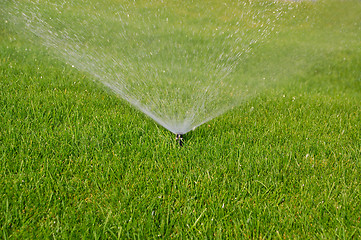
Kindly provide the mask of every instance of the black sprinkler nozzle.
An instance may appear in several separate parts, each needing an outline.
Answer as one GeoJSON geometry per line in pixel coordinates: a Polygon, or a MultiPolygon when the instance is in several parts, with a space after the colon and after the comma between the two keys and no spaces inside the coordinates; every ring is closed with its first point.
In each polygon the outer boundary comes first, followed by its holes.
{"type": "Polygon", "coordinates": [[[183,134],[176,134],[176,139],[178,142],[179,146],[181,146],[182,148],[183,144],[183,134]]]}

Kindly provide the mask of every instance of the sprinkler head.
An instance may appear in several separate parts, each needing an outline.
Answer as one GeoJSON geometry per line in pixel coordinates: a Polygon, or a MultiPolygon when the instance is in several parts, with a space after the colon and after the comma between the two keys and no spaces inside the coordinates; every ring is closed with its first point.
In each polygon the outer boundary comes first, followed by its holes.
{"type": "Polygon", "coordinates": [[[182,148],[183,144],[183,134],[176,134],[176,139],[178,142],[179,146],[181,146],[182,148]]]}

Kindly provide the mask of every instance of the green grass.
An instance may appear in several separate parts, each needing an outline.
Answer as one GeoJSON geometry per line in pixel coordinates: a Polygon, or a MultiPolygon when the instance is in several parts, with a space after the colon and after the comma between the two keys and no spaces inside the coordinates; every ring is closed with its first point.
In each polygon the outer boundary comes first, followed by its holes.
{"type": "MultiPolygon", "coordinates": [[[[90,79],[87,75],[55,59],[41,47],[28,43],[0,22],[0,238],[8,239],[79,238],[89,239],[178,238],[238,239],[245,238],[356,239],[361,237],[361,70],[360,16],[343,29],[345,36],[356,38],[341,45],[326,45],[321,42],[312,65],[293,74],[288,84],[266,90],[238,107],[188,133],[183,148],[177,146],[173,135],[90,79]]],[[[324,25],[337,33],[340,23],[330,25],[324,25]]],[[[353,2],[356,10],[361,8],[359,2],[353,2]]],[[[318,34],[303,36],[307,40],[318,34]]]]}

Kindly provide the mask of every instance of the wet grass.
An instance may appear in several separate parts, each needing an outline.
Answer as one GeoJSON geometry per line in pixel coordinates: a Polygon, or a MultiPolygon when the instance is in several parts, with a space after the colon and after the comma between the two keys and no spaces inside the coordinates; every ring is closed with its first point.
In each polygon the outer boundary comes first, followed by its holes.
{"type": "MultiPolygon", "coordinates": [[[[186,134],[184,148],[177,147],[173,135],[94,82],[86,75],[54,59],[44,49],[19,40],[0,23],[0,234],[3,239],[82,238],[119,238],[124,239],[167,238],[277,238],[328,239],[333,238],[356,239],[361,237],[361,189],[360,185],[361,157],[361,47],[359,41],[351,41],[346,45],[328,47],[311,67],[298,72],[289,83],[277,88],[267,90],[224,115],[186,134]]],[[[360,25],[344,29],[346,34],[360,37],[360,25]]]]}

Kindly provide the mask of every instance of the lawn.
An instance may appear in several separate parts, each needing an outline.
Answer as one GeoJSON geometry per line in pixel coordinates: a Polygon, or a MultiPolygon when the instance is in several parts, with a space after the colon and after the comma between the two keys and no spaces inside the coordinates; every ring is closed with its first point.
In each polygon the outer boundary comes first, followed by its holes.
{"type": "MultiPolygon", "coordinates": [[[[330,1],[326,6],[313,2],[300,3],[298,12],[305,20],[309,14],[315,18],[310,23],[301,24],[292,14],[284,14],[279,24],[278,34],[269,41],[260,42],[249,59],[251,64],[242,65],[244,70],[276,80],[271,84],[255,84],[260,90],[224,114],[185,134],[184,148],[176,144],[175,135],[158,124],[94,79],[92,72],[85,67],[74,67],[62,57],[57,57],[57,52],[38,44],[35,37],[10,26],[4,11],[0,11],[0,239],[42,239],[46,238],[85,239],[166,239],[175,238],[240,239],[244,238],[287,239],[356,239],[361,237],[361,18],[361,1],[330,1]]],[[[193,28],[197,26],[192,14],[184,14],[193,28]]],[[[179,60],[171,57],[157,60],[156,64],[179,60]]],[[[236,82],[242,71],[236,71],[229,79],[236,82]]],[[[176,2],[170,1],[178,12],[183,12],[176,2]]],[[[219,1],[209,1],[210,6],[219,7],[219,1]]],[[[200,67],[199,77],[207,69],[200,67]]],[[[225,16],[219,15],[218,21],[224,21],[225,16]]],[[[212,40],[206,46],[220,43],[212,40]]],[[[138,65],[145,64],[149,59],[145,58],[138,65]]],[[[150,14],[158,8],[149,8],[150,14]]],[[[147,76],[143,71],[138,76],[147,76]]]]}

